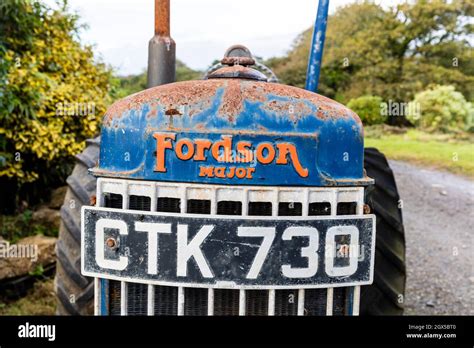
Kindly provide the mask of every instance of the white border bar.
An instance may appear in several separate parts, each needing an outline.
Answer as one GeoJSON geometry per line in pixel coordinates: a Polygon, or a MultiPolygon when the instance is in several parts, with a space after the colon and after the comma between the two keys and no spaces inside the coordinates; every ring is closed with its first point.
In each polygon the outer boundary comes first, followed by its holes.
{"type": "Polygon", "coordinates": [[[303,316],[304,314],[305,293],[304,289],[299,289],[298,292],[298,302],[297,315],[299,316],[303,316]]]}
{"type": "Polygon", "coordinates": [[[246,314],[246,293],[244,289],[240,289],[239,292],[239,316],[245,316],[246,314]]]}
{"type": "Polygon", "coordinates": [[[334,288],[328,288],[327,291],[326,315],[328,316],[332,316],[333,314],[333,294],[334,288]]]}
{"type": "Polygon", "coordinates": [[[121,285],[120,302],[121,314],[122,316],[126,316],[128,313],[128,286],[126,282],[124,281],[120,281],[121,285]]]}
{"type": "Polygon", "coordinates": [[[178,287],[178,300],[177,307],[178,305],[177,311],[177,315],[179,316],[183,316],[184,314],[185,296],[184,291],[184,287],[178,287]]]}
{"type": "Polygon", "coordinates": [[[150,284],[149,283],[147,290],[148,290],[147,295],[147,315],[149,316],[153,316],[154,314],[155,308],[154,310],[155,304],[155,289],[154,285],[150,284]]]}
{"type": "Polygon", "coordinates": [[[214,314],[214,290],[213,288],[209,288],[208,291],[208,312],[208,316],[213,316],[214,314]]]}
{"type": "Polygon", "coordinates": [[[275,314],[275,294],[276,290],[272,289],[268,291],[268,316],[274,316],[275,314]]]}

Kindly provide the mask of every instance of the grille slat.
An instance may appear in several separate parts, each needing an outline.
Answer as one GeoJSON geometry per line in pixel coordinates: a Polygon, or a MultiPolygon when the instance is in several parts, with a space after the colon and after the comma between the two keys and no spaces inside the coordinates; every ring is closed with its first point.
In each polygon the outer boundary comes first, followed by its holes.
{"type": "Polygon", "coordinates": [[[129,198],[129,209],[133,210],[150,211],[151,209],[151,198],[146,196],[141,196],[131,195],[129,198]]]}
{"type": "Polygon", "coordinates": [[[324,315],[326,314],[326,309],[327,289],[305,289],[305,315],[311,316],[324,315]]]}
{"type": "Polygon", "coordinates": [[[113,316],[120,315],[121,313],[121,281],[109,280],[108,291],[109,289],[109,314],[113,316]]]}
{"type": "Polygon", "coordinates": [[[268,315],[268,290],[246,290],[246,315],[257,316],[264,316],[268,315]]]}
{"type": "Polygon", "coordinates": [[[166,316],[177,316],[178,292],[178,288],[169,286],[155,286],[155,302],[154,309],[155,315],[166,316]]]}
{"type": "Polygon", "coordinates": [[[208,297],[208,292],[206,288],[184,288],[185,294],[184,315],[195,316],[203,316],[207,315],[208,307],[207,303],[208,297]]]}
{"type": "Polygon", "coordinates": [[[337,204],[337,215],[356,215],[357,203],[353,202],[342,202],[337,204]]]}
{"type": "Polygon", "coordinates": [[[238,201],[219,201],[217,205],[217,214],[220,215],[242,215],[242,203],[238,201]]]}
{"type": "Polygon", "coordinates": [[[272,203],[270,202],[249,202],[248,211],[248,215],[253,216],[271,216],[272,214],[272,203]]]}
{"type": "Polygon", "coordinates": [[[219,316],[235,316],[239,314],[239,290],[218,289],[214,289],[214,315],[219,316]]]}
{"type": "Polygon", "coordinates": [[[162,212],[180,213],[180,200],[179,198],[160,197],[157,201],[157,211],[162,212]]]}
{"type": "Polygon", "coordinates": [[[127,315],[147,315],[148,288],[148,285],[144,284],[136,283],[127,283],[128,288],[127,315]]]}
{"type": "Polygon", "coordinates": [[[110,208],[122,208],[123,202],[123,196],[119,194],[109,193],[105,193],[104,196],[104,206],[110,208]]]}
{"type": "Polygon", "coordinates": [[[328,202],[314,202],[309,204],[309,210],[308,215],[312,216],[325,215],[331,215],[331,204],[328,202]]]}
{"type": "Polygon", "coordinates": [[[275,316],[293,316],[297,315],[298,294],[298,290],[275,290],[275,316]]]}
{"type": "Polygon", "coordinates": [[[209,200],[203,200],[191,199],[187,201],[187,213],[200,214],[210,214],[211,210],[211,201],[209,200]]]}
{"type": "Polygon", "coordinates": [[[301,216],[302,214],[302,205],[301,203],[287,202],[281,202],[283,203],[279,203],[278,210],[278,215],[281,216],[301,216]]]}

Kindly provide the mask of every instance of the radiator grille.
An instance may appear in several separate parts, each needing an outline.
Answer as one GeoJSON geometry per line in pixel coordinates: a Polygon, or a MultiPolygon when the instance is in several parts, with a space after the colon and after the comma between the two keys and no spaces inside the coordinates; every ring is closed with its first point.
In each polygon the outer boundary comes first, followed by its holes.
{"type": "MultiPolygon", "coordinates": [[[[231,215],[276,216],[354,215],[362,213],[364,188],[280,188],[258,187],[234,187],[211,185],[175,184],[121,180],[100,178],[98,182],[98,205],[112,208],[180,213],[231,215]]],[[[319,289],[262,290],[223,289],[158,286],[117,281],[96,279],[96,313],[112,315],[189,315],[193,316],[216,315],[358,315],[358,310],[360,287],[354,287],[319,289]],[[101,296],[101,287],[105,287],[107,296],[101,296]]]]}
{"type": "Polygon", "coordinates": [[[154,286],[154,294],[155,298],[154,305],[154,314],[164,316],[177,316],[178,300],[178,287],[162,286],[154,286]]]}
{"type": "Polygon", "coordinates": [[[157,203],[157,211],[162,212],[180,213],[180,199],[176,198],[162,197],[163,198],[158,198],[157,203]]]}
{"type": "Polygon", "coordinates": [[[214,292],[214,315],[219,315],[234,316],[239,314],[239,291],[226,289],[215,289],[214,292]]]}

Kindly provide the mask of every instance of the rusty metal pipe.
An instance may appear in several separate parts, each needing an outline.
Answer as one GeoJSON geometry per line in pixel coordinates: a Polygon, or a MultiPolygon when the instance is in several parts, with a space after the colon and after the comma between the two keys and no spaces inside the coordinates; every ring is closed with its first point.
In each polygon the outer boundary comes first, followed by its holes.
{"type": "Polygon", "coordinates": [[[176,45],[170,34],[170,0],[155,0],[155,21],[154,30],[155,34],[149,42],[148,59],[147,84],[148,88],[173,82],[175,81],[176,49],[176,45]]]}
{"type": "Polygon", "coordinates": [[[155,35],[169,37],[170,35],[170,0],[155,0],[155,35]]]}

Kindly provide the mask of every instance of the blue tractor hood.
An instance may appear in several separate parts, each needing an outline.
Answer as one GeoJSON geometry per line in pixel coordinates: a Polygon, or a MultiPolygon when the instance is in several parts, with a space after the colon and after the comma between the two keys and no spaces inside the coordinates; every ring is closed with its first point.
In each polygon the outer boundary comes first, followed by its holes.
{"type": "MultiPolygon", "coordinates": [[[[328,98],[299,88],[247,78],[234,78],[225,73],[207,80],[179,82],[151,88],[129,96],[114,103],[107,111],[102,123],[100,157],[98,166],[90,171],[97,176],[159,181],[243,185],[303,186],[355,186],[371,184],[373,180],[366,176],[363,167],[363,126],[358,116],[348,108],[328,98]]],[[[234,70],[249,68],[234,66],[234,70]]]]}

